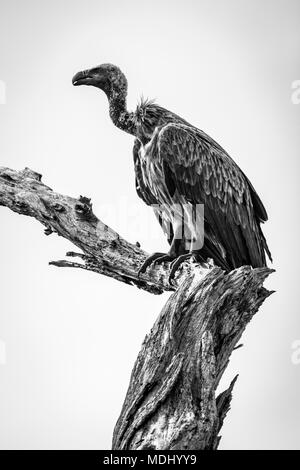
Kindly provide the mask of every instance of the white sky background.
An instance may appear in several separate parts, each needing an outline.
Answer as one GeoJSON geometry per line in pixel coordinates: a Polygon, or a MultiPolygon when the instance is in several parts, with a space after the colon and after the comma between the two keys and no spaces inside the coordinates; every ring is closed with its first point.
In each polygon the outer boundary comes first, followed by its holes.
{"type": "MultiPolygon", "coordinates": [[[[215,138],[233,157],[251,180],[266,205],[270,221],[263,227],[278,271],[268,281],[266,286],[277,291],[263,306],[244,334],[244,347],[234,353],[222,385],[226,386],[236,373],[241,373],[235,388],[232,408],[223,427],[222,449],[300,448],[300,408],[299,404],[300,366],[292,363],[292,343],[300,338],[298,289],[299,255],[299,105],[291,103],[292,82],[300,78],[300,2],[292,0],[162,1],[32,1],[0,0],[0,79],[6,83],[6,104],[0,105],[0,165],[20,169],[27,166],[43,174],[43,181],[57,191],[74,196],[84,195],[92,198],[95,214],[131,241],[139,241],[147,252],[166,249],[166,242],[152,212],[135,195],[132,153],[133,138],[113,126],[109,118],[105,94],[91,87],[72,88],[71,79],[75,72],[105,62],[116,63],[126,73],[129,84],[129,107],[134,108],[141,94],[174,111],[215,138]]],[[[35,221],[0,208],[0,274],[1,296],[0,339],[6,346],[6,364],[0,364],[0,448],[110,448],[113,428],[121,409],[133,365],[145,335],[150,329],[168,296],[155,296],[89,272],[49,267],[48,260],[63,259],[65,252],[75,248],[62,238],[43,236],[43,227],[35,221]]]]}

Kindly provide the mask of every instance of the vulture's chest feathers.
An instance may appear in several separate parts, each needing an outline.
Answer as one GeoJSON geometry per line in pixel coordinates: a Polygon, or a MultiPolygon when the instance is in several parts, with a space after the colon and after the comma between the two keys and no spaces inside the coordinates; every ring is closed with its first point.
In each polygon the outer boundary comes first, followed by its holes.
{"type": "Polygon", "coordinates": [[[139,151],[143,181],[146,187],[148,188],[155,198],[160,204],[170,203],[170,199],[167,187],[165,183],[165,178],[162,158],[160,158],[159,149],[159,130],[156,128],[150,141],[144,145],[142,144],[139,151]]]}

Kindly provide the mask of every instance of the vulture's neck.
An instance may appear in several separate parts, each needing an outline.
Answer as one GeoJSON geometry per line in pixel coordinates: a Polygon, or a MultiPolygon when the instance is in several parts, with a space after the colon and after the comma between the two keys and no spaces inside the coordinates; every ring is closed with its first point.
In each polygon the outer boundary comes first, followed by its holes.
{"type": "Polygon", "coordinates": [[[109,104],[109,113],[112,120],[115,125],[119,128],[132,135],[136,135],[135,113],[127,111],[126,101],[126,97],[122,94],[113,94],[110,96],[108,96],[109,104]]]}

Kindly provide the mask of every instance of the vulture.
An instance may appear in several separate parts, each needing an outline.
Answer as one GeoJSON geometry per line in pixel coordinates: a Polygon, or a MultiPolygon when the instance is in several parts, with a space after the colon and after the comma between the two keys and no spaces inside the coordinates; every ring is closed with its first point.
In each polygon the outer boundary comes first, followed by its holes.
{"type": "Polygon", "coordinates": [[[170,281],[171,283],[180,264],[189,257],[193,257],[201,263],[212,257],[215,264],[228,272],[243,265],[250,265],[255,268],[266,266],[266,254],[272,262],[271,254],[260,225],[268,219],[266,209],[250,181],[240,168],[222,147],[203,131],[192,125],[174,113],[148,100],[142,100],[133,113],[127,110],[126,101],[128,85],[126,77],[117,66],[110,64],[103,64],[96,67],[79,72],[71,79],[74,86],[89,85],[103,90],[108,99],[110,116],[114,124],[120,129],[134,136],[133,156],[137,194],[147,205],[151,206],[168,240],[170,248],[168,253],[154,253],[146,259],[138,272],[143,273],[153,263],[171,262],[170,281]]]}

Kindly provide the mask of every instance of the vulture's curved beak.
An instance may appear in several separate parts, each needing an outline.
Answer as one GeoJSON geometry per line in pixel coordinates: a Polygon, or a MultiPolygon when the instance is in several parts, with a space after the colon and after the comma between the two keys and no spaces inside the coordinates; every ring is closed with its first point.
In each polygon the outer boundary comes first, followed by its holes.
{"type": "Polygon", "coordinates": [[[85,85],[91,85],[93,81],[93,77],[90,75],[89,74],[89,70],[84,70],[86,71],[81,71],[75,74],[73,78],[72,79],[72,83],[74,86],[85,85]]]}

